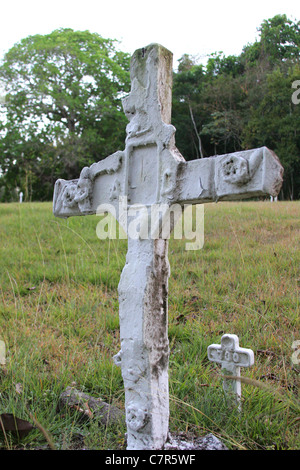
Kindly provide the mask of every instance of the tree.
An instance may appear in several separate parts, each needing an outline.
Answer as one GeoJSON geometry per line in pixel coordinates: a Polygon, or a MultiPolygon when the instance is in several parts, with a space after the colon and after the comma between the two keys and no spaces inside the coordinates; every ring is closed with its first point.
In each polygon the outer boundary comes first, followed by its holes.
{"type": "Polygon", "coordinates": [[[207,62],[206,68],[206,72],[208,76],[216,76],[221,74],[228,75],[234,77],[241,75],[244,71],[244,66],[239,56],[235,56],[231,55],[226,57],[222,52],[218,52],[220,53],[215,53],[211,54],[207,62]]]}
{"type": "Polygon", "coordinates": [[[176,140],[177,146],[188,159],[201,158],[219,153],[223,153],[240,150],[243,119],[241,105],[244,98],[244,94],[238,70],[242,68],[238,57],[230,56],[227,61],[222,54],[212,54],[205,69],[202,65],[196,65],[189,56],[184,55],[180,61],[178,72],[174,77],[173,98],[173,124],[177,127],[176,140]]]}
{"type": "Polygon", "coordinates": [[[249,147],[265,145],[273,149],[279,157],[284,167],[284,180],[281,197],[292,199],[300,198],[300,137],[299,133],[300,125],[300,107],[292,103],[291,97],[293,92],[292,87],[293,82],[300,78],[300,23],[287,19],[286,15],[278,15],[263,22],[260,27],[260,40],[244,49],[241,55],[241,59],[245,66],[244,81],[244,87],[246,91],[245,108],[247,112],[247,122],[244,127],[242,137],[242,146],[249,147]]]}
{"type": "Polygon", "coordinates": [[[260,86],[262,89],[262,96],[260,102],[249,109],[248,123],[244,126],[243,133],[243,145],[248,148],[253,147],[266,146],[274,150],[279,157],[285,171],[284,178],[284,182],[282,191],[285,198],[294,199],[300,197],[300,180],[299,176],[300,148],[300,106],[292,103],[292,84],[296,79],[300,77],[300,67],[296,65],[289,69],[287,73],[278,67],[266,75],[264,82],[260,86]]]}
{"type": "Polygon", "coordinates": [[[194,159],[200,156],[198,142],[201,142],[202,154],[206,156],[226,153],[263,146],[267,146],[276,152],[284,167],[284,182],[280,197],[291,199],[300,198],[300,104],[291,100],[294,89],[292,85],[300,80],[300,22],[290,20],[284,15],[276,15],[275,17],[264,21],[259,28],[260,38],[253,44],[247,44],[239,56],[225,56],[222,52],[211,54],[205,67],[194,63],[191,57],[185,54],[180,61],[178,72],[174,74],[173,103],[173,122],[177,128],[176,141],[178,147],[187,159],[194,159]]]}
{"type": "Polygon", "coordinates": [[[299,61],[300,57],[300,22],[293,22],[292,20],[288,19],[286,15],[277,15],[272,18],[264,21],[263,22],[258,30],[260,31],[261,54],[267,56],[271,63],[276,63],[290,59],[299,61]]]}
{"type": "Polygon", "coordinates": [[[178,73],[174,75],[172,117],[172,121],[177,129],[176,140],[178,146],[184,155],[188,155],[191,158],[204,158],[203,146],[201,136],[201,116],[199,116],[199,109],[203,112],[201,108],[201,100],[204,75],[202,65],[196,65],[193,59],[185,53],[179,61],[178,73]],[[185,119],[188,112],[189,119],[185,119]]]}
{"type": "MultiPolygon", "coordinates": [[[[9,180],[9,173],[17,175],[19,179],[16,183],[21,187],[26,183],[26,167],[40,180],[41,175],[52,184],[58,175],[70,179],[77,177],[81,168],[105,157],[122,146],[125,138],[126,118],[122,110],[121,101],[122,95],[129,91],[129,55],[116,50],[115,41],[103,38],[95,33],[76,31],[69,29],[59,29],[47,35],[29,36],[11,48],[5,56],[0,69],[0,79],[5,88],[6,96],[4,105],[5,111],[3,137],[0,142],[0,166],[5,177],[9,180]]],[[[32,192],[32,197],[38,196],[35,188],[32,192]]]]}

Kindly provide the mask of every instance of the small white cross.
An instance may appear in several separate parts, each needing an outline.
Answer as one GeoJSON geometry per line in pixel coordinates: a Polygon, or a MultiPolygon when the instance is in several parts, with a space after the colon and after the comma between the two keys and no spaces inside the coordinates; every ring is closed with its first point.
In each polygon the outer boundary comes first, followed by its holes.
{"type": "MultiPolygon", "coordinates": [[[[240,367],[251,367],[254,363],[254,352],[250,349],[239,347],[239,340],[237,336],[233,334],[224,334],[221,339],[221,345],[215,344],[210,345],[207,351],[209,360],[215,362],[220,363],[222,367],[222,371],[224,375],[229,376],[240,377],[240,367]]],[[[237,379],[232,380],[225,377],[223,384],[224,391],[227,396],[231,396],[240,407],[241,391],[241,381],[237,379]]]]}

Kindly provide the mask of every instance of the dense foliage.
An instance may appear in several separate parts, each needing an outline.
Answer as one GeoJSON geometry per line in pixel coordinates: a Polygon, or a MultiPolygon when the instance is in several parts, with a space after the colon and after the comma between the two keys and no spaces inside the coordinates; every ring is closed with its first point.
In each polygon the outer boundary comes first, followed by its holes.
{"type": "MultiPolygon", "coordinates": [[[[54,182],[59,176],[69,179],[78,177],[81,168],[105,157],[116,150],[124,148],[126,118],[122,110],[121,97],[129,91],[129,55],[116,50],[114,41],[89,32],[77,32],[70,29],[60,29],[48,35],[30,36],[14,46],[5,56],[0,67],[0,80],[4,87],[0,119],[0,200],[8,201],[16,198],[17,190],[23,190],[26,200],[51,200],[54,182]]],[[[187,160],[263,146],[267,146],[277,153],[285,169],[284,184],[280,195],[281,199],[300,199],[300,22],[291,21],[283,14],[263,22],[259,29],[260,37],[255,43],[246,45],[239,56],[226,56],[220,52],[212,54],[204,67],[187,54],[180,59],[178,69],[174,74],[172,123],[176,126],[176,145],[187,160]]]]}
{"type": "Polygon", "coordinates": [[[264,146],[268,147],[277,153],[285,169],[284,182],[280,197],[287,199],[300,199],[300,22],[289,21],[285,15],[278,15],[271,19],[264,21],[259,29],[261,38],[253,44],[245,46],[240,56],[225,56],[221,53],[212,54],[205,66],[196,64],[192,57],[186,55],[182,57],[177,71],[174,75],[173,100],[173,123],[177,129],[176,136],[177,145],[187,160],[264,146]]]}

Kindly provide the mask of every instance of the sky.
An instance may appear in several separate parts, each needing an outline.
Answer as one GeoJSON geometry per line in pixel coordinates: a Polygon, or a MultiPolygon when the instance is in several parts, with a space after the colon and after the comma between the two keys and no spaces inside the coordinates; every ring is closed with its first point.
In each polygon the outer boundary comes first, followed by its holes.
{"type": "Polygon", "coordinates": [[[285,14],[294,21],[300,21],[300,0],[253,0],[249,1],[233,0],[147,0],[53,0],[46,2],[39,0],[5,0],[0,7],[0,60],[15,43],[30,35],[51,33],[54,29],[65,28],[98,33],[104,38],[117,39],[120,43],[118,49],[131,54],[137,49],[154,42],[159,43],[173,52],[173,62],[175,70],[180,57],[184,54],[196,56],[199,62],[205,63],[209,54],[221,51],[226,55],[239,55],[246,44],[254,42],[259,36],[257,29],[263,20],[271,18],[277,14],[285,14]]]}

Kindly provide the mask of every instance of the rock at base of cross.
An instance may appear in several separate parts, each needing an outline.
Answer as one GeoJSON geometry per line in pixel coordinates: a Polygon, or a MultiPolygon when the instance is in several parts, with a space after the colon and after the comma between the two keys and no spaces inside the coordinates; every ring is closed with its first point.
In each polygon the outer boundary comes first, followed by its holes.
{"type": "Polygon", "coordinates": [[[203,437],[194,437],[190,436],[186,433],[182,433],[174,434],[170,434],[166,443],[163,450],[229,450],[217,437],[210,433],[203,437]]]}
{"type": "Polygon", "coordinates": [[[99,398],[95,398],[70,386],[60,395],[58,406],[59,411],[66,407],[77,412],[79,418],[86,419],[93,418],[106,426],[108,423],[117,422],[125,419],[124,413],[116,407],[106,403],[99,398]]]}

